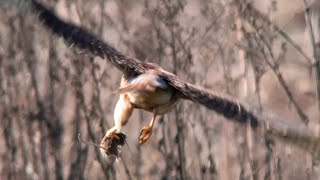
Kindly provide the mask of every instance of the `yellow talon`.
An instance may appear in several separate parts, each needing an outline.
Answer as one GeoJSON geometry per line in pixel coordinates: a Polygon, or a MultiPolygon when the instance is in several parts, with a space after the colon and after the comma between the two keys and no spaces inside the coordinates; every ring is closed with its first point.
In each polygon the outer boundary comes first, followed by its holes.
{"type": "Polygon", "coordinates": [[[150,138],[152,134],[152,128],[151,126],[149,127],[145,127],[140,131],[139,144],[141,145],[145,143],[150,138]]]}
{"type": "Polygon", "coordinates": [[[118,131],[115,129],[111,129],[107,131],[105,135],[105,137],[114,138],[118,139],[116,140],[121,140],[121,137],[119,135],[121,134],[116,132],[118,131]]]}

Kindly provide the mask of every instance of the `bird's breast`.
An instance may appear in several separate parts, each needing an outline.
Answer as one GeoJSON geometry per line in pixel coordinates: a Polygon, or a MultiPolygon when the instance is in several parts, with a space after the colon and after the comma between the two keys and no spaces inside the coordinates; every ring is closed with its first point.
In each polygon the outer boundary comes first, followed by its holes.
{"type": "Polygon", "coordinates": [[[160,89],[160,88],[153,92],[149,92],[141,91],[130,92],[127,94],[131,103],[135,108],[144,109],[144,110],[152,112],[156,109],[158,113],[159,114],[163,114],[170,110],[171,105],[175,102],[172,102],[173,90],[168,88],[169,89],[160,89]]]}

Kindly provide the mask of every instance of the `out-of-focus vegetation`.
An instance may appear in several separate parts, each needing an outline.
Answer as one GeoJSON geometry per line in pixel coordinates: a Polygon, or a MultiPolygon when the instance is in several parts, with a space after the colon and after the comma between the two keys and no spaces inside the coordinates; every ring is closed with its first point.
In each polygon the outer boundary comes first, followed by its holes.
{"type": "MultiPolygon", "coordinates": [[[[0,154],[0,179],[206,179],[316,179],[320,177],[319,157],[288,144],[265,137],[258,136],[245,126],[239,126],[196,104],[182,101],[168,115],[158,118],[152,138],[143,147],[138,144],[139,130],[151,119],[151,114],[136,109],[127,126],[122,130],[128,137],[128,145],[122,147],[121,158],[118,163],[114,163],[101,155],[99,148],[81,143],[78,139],[78,134],[87,141],[99,143],[108,128],[113,127],[113,110],[118,97],[112,93],[119,86],[121,73],[105,61],[73,48],[69,48],[62,40],[51,35],[49,30],[42,27],[35,14],[18,11],[21,7],[11,7],[0,5],[0,154]]],[[[238,98],[258,112],[276,114],[291,120],[285,123],[297,123],[318,130],[320,121],[319,110],[320,75],[319,64],[320,30],[319,23],[320,1],[288,0],[253,1],[245,0],[143,0],[85,0],[69,1],[59,0],[53,1],[43,0],[41,2],[52,8],[60,17],[85,27],[98,35],[124,53],[142,60],[157,63],[185,80],[238,98]]]]}

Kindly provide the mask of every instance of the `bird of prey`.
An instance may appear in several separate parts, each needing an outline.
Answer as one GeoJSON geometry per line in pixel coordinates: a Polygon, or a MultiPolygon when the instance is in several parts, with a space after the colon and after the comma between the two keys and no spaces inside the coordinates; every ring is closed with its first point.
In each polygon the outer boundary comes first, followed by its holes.
{"type": "Polygon", "coordinates": [[[50,10],[36,1],[32,0],[31,3],[34,11],[38,14],[40,19],[45,26],[51,30],[53,34],[63,38],[66,42],[78,47],[78,48],[87,50],[95,55],[105,59],[119,69],[123,74],[121,81],[120,87],[117,91],[120,95],[114,111],[114,121],[115,125],[107,131],[105,137],[119,136],[120,130],[128,121],[134,109],[142,109],[150,112],[153,114],[149,125],[142,128],[140,132],[139,143],[144,144],[150,138],[154,124],[156,120],[157,116],[165,114],[171,109],[179,99],[191,100],[202,105],[222,115],[227,118],[245,124],[247,123],[256,128],[259,124],[259,120],[255,115],[236,100],[227,96],[218,94],[212,91],[206,89],[186,82],[181,80],[175,75],[152,63],[143,62],[137,59],[125,55],[115,49],[95,35],[85,29],[60,19],[50,10]]]}

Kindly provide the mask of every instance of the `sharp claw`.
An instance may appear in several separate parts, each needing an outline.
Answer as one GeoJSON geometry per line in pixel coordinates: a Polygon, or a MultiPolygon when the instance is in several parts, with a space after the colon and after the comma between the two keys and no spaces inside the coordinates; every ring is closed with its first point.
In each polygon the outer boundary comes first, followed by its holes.
{"type": "Polygon", "coordinates": [[[116,132],[116,129],[111,131],[109,130],[107,131],[105,135],[107,137],[113,136],[116,132]]]}
{"type": "Polygon", "coordinates": [[[117,132],[117,130],[115,129],[111,129],[107,131],[104,137],[106,138],[118,140],[116,141],[121,142],[120,145],[124,145],[126,137],[126,135],[121,132],[117,132]]]}
{"type": "Polygon", "coordinates": [[[146,141],[147,140],[140,139],[139,142],[140,145],[144,144],[146,141]]]}
{"type": "Polygon", "coordinates": [[[140,131],[139,144],[141,145],[145,143],[150,138],[152,133],[152,129],[149,127],[145,127],[140,131]]]}

